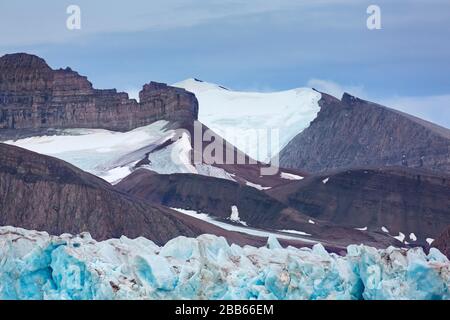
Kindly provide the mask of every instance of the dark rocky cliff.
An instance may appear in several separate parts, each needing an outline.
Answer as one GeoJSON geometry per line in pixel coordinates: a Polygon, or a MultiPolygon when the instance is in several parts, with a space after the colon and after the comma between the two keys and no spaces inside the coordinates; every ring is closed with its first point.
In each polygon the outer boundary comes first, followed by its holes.
{"type": "MultiPolygon", "coordinates": [[[[369,231],[382,231],[381,227],[386,227],[391,235],[396,236],[401,232],[407,237],[413,232],[418,240],[415,244],[426,245],[425,238],[436,238],[450,222],[450,175],[441,174],[437,175],[429,171],[399,167],[384,167],[386,168],[354,169],[313,176],[268,190],[267,193],[282,202],[311,217],[328,221],[344,226],[356,228],[362,228],[367,227],[369,231]]],[[[409,238],[404,240],[412,242],[409,238]]]]}
{"type": "Polygon", "coordinates": [[[100,128],[119,131],[126,131],[163,119],[171,121],[190,121],[198,118],[198,102],[195,95],[183,89],[168,86],[164,84],[152,82],[145,85],[140,93],[140,102],[128,98],[128,94],[118,92],[114,89],[108,90],[102,90],[94,89],[92,85],[87,79],[69,68],[56,70],[52,70],[43,59],[33,55],[21,54],[6,55],[0,58],[0,136],[23,135],[47,129],[80,128],[100,128]]]}
{"type": "Polygon", "coordinates": [[[11,146],[0,143],[0,226],[9,225],[34,230],[42,230],[53,234],[90,232],[95,239],[100,240],[125,235],[129,237],[135,237],[144,236],[160,244],[164,243],[172,238],[180,235],[195,236],[202,233],[195,226],[191,226],[177,218],[175,213],[168,209],[158,205],[150,205],[114,190],[112,186],[100,179],[82,171],[63,161],[11,146]]]}
{"type": "Polygon", "coordinates": [[[432,244],[432,246],[437,248],[438,249],[450,259],[450,225],[432,244]]]}
{"type": "Polygon", "coordinates": [[[320,102],[321,109],[316,119],[311,123],[309,127],[295,137],[280,153],[280,166],[302,170],[313,173],[322,172],[334,169],[369,166],[401,166],[417,168],[425,168],[437,171],[450,173],[450,130],[392,109],[356,98],[347,94],[340,100],[323,93],[320,102]]]}

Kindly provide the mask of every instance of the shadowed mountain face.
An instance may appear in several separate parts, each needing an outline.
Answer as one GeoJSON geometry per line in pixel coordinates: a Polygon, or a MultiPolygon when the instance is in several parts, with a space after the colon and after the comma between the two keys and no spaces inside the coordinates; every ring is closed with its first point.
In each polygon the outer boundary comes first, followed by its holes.
{"type": "Polygon", "coordinates": [[[298,169],[313,173],[329,171],[335,169],[375,166],[402,166],[414,168],[424,168],[436,171],[450,173],[450,130],[400,112],[344,94],[342,101],[322,93],[322,98],[319,102],[321,109],[316,119],[311,123],[309,127],[295,137],[280,153],[280,163],[282,167],[298,169]]]}
{"type": "Polygon", "coordinates": [[[410,233],[414,233],[417,238],[416,244],[425,244],[426,238],[436,238],[450,222],[450,175],[438,175],[422,170],[397,167],[379,169],[357,169],[308,177],[301,181],[274,188],[267,191],[269,195],[309,216],[345,226],[362,228],[367,227],[369,231],[380,231],[382,227],[386,227],[390,234],[396,236],[400,232],[404,233],[408,242],[412,242],[409,238],[410,233]]]}
{"type": "MultiPolygon", "coordinates": [[[[63,161],[12,146],[0,143],[0,226],[10,226],[43,231],[56,235],[67,233],[76,234],[88,231],[96,241],[112,238],[118,238],[124,235],[131,238],[143,236],[161,245],[178,236],[196,237],[202,234],[211,234],[225,237],[229,243],[241,245],[265,246],[268,237],[259,237],[223,229],[206,222],[180,213],[158,204],[153,204],[116,190],[110,184],[63,161]]],[[[307,245],[302,240],[281,240],[282,245],[290,245],[301,247],[307,245]]],[[[334,250],[336,246],[328,246],[328,248],[334,250]]]]}
{"type": "Polygon", "coordinates": [[[180,174],[162,175],[156,174],[144,169],[139,169],[116,185],[119,190],[129,193],[136,197],[175,208],[189,209],[212,214],[217,217],[225,219],[230,217],[232,206],[238,206],[240,219],[252,225],[265,225],[272,226],[281,211],[287,208],[287,206],[252,187],[244,186],[232,181],[194,174],[180,174]]]}
{"type": "Polygon", "coordinates": [[[450,226],[433,242],[432,246],[437,248],[450,259],[450,226]]]}
{"type": "Polygon", "coordinates": [[[227,236],[231,242],[244,243],[254,243],[254,239],[247,239],[235,233],[230,233],[192,218],[187,217],[159,205],[151,205],[119,192],[103,180],[82,171],[63,161],[4,144],[0,144],[0,226],[10,225],[33,230],[43,230],[53,234],[90,232],[95,239],[101,240],[125,235],[132,238],[142,236],[149,238],[157,243],[162,244],[175,237],[182,235],[193,237],[205,233],[227,236]]]}
{"type": "Polygon", "coordinates": [[[49,129],[80,128],[97,128],[121,131],[126,131],[149,124],[157,120],[164,119],[173,121],[198,119],[198,102],[195,95],[183,89],[168,86],[164,84],[152,82],[145,85],[140,93],[140,102],[128,98],[128,94],[118,92],[114,89],[108,90],[94,89],[92,85],[87,79],[69,68],[56,70],[52,70],[42,58],[32,55],[22,53],[6,55],[0,58],[0,137],[22,137],[45,132],[49,129]]]}
{"type": "Polygon", "coordinates": [[[144,169],[139,169],[123,180],[116,186],[119,190],[143,200],[176,208],[181,208],[209,214],[213,216],[224,220],[229,219],[232,211],[231,206],[237,206],[240,220],[246,222],[249,226],[273,230],[295,230],[305,232],[312,235],[311,239],[321,241],[325,246],[341,248],[353,243],[366,243],[378,247],[384,247],[396,244],[400,244],[393,238],[381,233],[364,232],[318,219],[311,223],[309,217],[281,202],[254,188],[243,186],[235,182],[222,179],[191,174],[182,174],[160,175],[144,169]]]}

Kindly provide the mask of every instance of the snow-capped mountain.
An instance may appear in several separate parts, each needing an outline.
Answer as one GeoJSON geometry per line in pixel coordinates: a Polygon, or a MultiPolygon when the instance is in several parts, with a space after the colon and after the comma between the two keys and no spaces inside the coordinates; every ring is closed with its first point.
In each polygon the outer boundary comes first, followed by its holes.
{"type": "Polygon", "coordinates": [[[321,107],[317,117],[310,126],[294,137],[281,151],[279,155],[280,167],[302,170],[311,173],[315,173],[360,167],[402,166],[430,170],[440,173],[450,173],[450,129],[442,127],[405,113],[368,101],[363,100],[346,93],[339,99],[323,93],[319,103],[321,107]]]}
{"type": "Polygon", "coordinates": [[[194,93],[199,101],[199,120],[211,129],[217,132],[228,141],[253,158],[262,161],[266,161],[276,154],[294,137],[308,127],[311,121],[315,119],[320,108],[318,103],[322,94],[309,88],[300,88],[272,93],[234,91],[218,85],[195,79],[188,79],[172,85],[194,93]],[[266,131],[272,129],[279,130],[279,142],[270,144],[271,148],[266,149],[266,145],[258,145],[258,141],[265,141],[263,136],[270,137],[271,133],[266,131]]]}
{"type": "Polygon", "coordinates": [[[141,167],[161,174],[182,173],[193,173],[233,180],[231,176],[223,169],[204,164],[192,164],[190,159],[191,143],[186,133],[176,138],[176,130],[167,128],[170,122],[161,120],[148,125],[126,132],[118,132],[101,129],[68,129],[60,130],[57,135],[50,135],[36,136],[22,139],[5,141],[6,144],[15,145],[39,153],[55,157],[71,163],[83,170],[98,176],[111,183],[116,183],[131,173],[138,163],[142,163],[141,167]]]}

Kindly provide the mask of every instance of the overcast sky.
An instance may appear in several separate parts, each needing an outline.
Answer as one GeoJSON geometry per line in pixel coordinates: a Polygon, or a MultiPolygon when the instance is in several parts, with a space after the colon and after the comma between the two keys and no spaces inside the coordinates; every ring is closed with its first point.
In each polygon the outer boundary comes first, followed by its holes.
{"type": "Polygon", "coordinates": [[[47,0],[33,1],[16,0],[0,2],[0,55],[15,52],[29,52],[41,56],[54,68],[69,66],[87,76],[97,88],[114,88],[136,93],[149,80],[173,83],[192,76],[239,90],[275,91],[303,86],[312,86],[335,95],[341,95],[343,91],[393,106],[450,128],[450,1],[446,0],[370,0],[137,0],[119,1],[89,0],[47,0]],[[382,30],[368,30],[366,26],[367,8],[371,3],[381,7],[382,30]],[[67,8],[71,3],[81,7],[81,30],[70,31],[66,28],[67,8]]]}

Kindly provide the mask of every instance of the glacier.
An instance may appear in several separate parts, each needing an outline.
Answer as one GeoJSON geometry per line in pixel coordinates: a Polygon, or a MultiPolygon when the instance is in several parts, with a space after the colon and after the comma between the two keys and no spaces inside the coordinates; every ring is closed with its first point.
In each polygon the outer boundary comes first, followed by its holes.
{"type": "Polygon", "coordinates": [[[226,140],[254,159],[265,162],[277,155],[282,148],[298,134],[308,127],[317,116],[320,110],[319,101],[323,95],[310,88],[297,88],[289,90],[273,92],[256,92],[234,91],[219,85],[191,78],[174,84],[173,86],[183,88],[195,94],[199,102],[199,120],[226,140]],[[264,144],[269,143],[263,138],[271,134],[272,129],[280,130],[276,138],[277,143],[270,142],[270,148],[265,148],[264,144]]]}
{"type": "Polygon", "coordinates": [[[432,248],[427,255],[421,248],[403,249],[392,247],[382,250],[360,245],[350,245],[345,256],[327,252],[322,245],[317,244],[311,248],[282,248],[276,238],[271,235],[265,247],[258,248],[246,246],[229,245],[224,238],[211,235],[202,235],[197,238],[177,237],[161,247],[144,238],[130,239],[126,237],[97,242],[88,234],[51,236],[47,233],[11,227],[0,227],[0,299],[312,299],[450,299],[450,261],[436,249],[432,248]]]}

